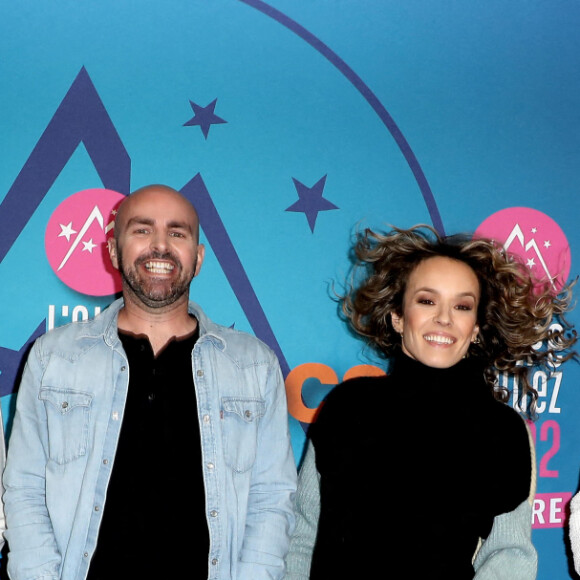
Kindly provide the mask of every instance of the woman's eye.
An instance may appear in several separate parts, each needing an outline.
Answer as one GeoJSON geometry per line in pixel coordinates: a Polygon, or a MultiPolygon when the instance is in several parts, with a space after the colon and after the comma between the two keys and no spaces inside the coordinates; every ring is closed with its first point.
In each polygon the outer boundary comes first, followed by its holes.
{"type": "Polygon", "coordinates": [[[459,310],[468,311],[470,311],[474,308],[470,305],[464,304],[462,304],[455,307],[459,310]]]}
{"type": "Polygon", "coordinates": [[[419,304],[423,304],[430,305],[434,304],[434,303],[431,299],[423,298],[421,299],[419,299],[418,302],[419,304]]]}

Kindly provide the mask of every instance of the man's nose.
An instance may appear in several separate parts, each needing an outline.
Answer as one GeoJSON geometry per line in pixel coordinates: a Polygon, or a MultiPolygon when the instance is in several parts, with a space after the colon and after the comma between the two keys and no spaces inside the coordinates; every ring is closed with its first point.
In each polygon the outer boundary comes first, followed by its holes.
{"type": "Polygon", "coordinates": [[[168,244],[167,236],[165,232],[155,231],[151,238],[150,244],[151,248],[157,251],[166,251],[168,244]]]}

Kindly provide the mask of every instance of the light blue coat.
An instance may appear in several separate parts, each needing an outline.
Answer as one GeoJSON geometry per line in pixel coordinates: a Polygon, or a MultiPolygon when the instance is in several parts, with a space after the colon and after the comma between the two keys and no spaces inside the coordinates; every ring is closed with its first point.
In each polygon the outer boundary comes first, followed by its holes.
{"type": "MultiPolygon", "coordinates": [[[[7,526],[6,536],[10,549],[8,568],[12,580],[84,580],[94,551],[124,411],[129,378],[128,362],[117,333],[117,314],[123,303],[120,299],[92,321],[76,323],[53,330],[36,341],[27,362],[19,392],[4,479],[7,526]]],[[[189,311],[198,318],[201,335],[192,352],[192,363],[197,399],[197,420],[200,427],[203,465],[193,465],[192,469],[203,469],[207,520],[210,533],[210,552],[208,558],[208,579],[256,580],[281,578],[284,573],[284,559],[294,526],[293,499],[296,483],[296,470],[289,437],[284,384],[277,360],[273,352],[255,337],[212,323],[193,302],[189,311]]],[[[155,546],[155,512],[164,507],[161,496],[158,505],[144,506],[151,511],[151,547],[155,546]]]]}

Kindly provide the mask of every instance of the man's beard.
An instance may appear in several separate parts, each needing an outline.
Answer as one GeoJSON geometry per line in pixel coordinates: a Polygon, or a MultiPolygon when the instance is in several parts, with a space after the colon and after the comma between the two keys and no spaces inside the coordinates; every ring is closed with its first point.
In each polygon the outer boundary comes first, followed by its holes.
{"type": "Polygon", "coordinates": [[[146,306],[150,308],[160,308],[171,305],[184,295],[188,293],[190,284],[193,278],[197,263],[197,255],[189,276],[183,274],[183,267],[179,259],[170,252],[153,252],[146,256],[142,256],[135,261],[132,267],[125,267],[122,257],[122,252],[119,248],[118,257],[118,266],[124,286],[128,288],[134,296],[146,306]],[[179,274],[170,281],[160,279],[155,283],[141,277],[138,272],[138,267],[151,260],[170,260],[179,274]]]}

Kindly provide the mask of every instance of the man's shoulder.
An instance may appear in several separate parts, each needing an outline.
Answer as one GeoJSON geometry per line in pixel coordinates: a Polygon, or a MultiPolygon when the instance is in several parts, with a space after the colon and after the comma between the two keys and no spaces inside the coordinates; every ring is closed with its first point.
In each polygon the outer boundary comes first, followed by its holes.
{"type": "Polygon", "coordinates": [[[96,339],[101,339],[110,326],[111,322],[118,310],[116,301],[101,313],[91,319],[72,322],[62,326],[53,328],[37,339],[36,346],[42,350],[57,350],[73,348],[76,343],[84,340],[93,341],[96,339]]]}
{"type": "Polygon", "coordinates": [[[207,334],[216,336],[223,342],[225,351],[232,353],[247,354],[257,354],[261,353],[265,356],[269,357],[273,356],[273,351],[269,346],[255,336],[246,332],[231,327],[227,327],[213,322],[207,326],[207,334]]]}
{"type": "Polygon", "coordinates": [[[238,330],[233,326],[228,327],[217,323],[212,320],[206,315],[198,304],[190,301],[189,306],[189,311],[197,317],[201,326],[201,338],[214,341],[218,349],[232,357],[240,360],[246,357],[257,357],[268,361],[276,358],[272,349],[261,340],[255,336],[246,332],[238,330]]]}

